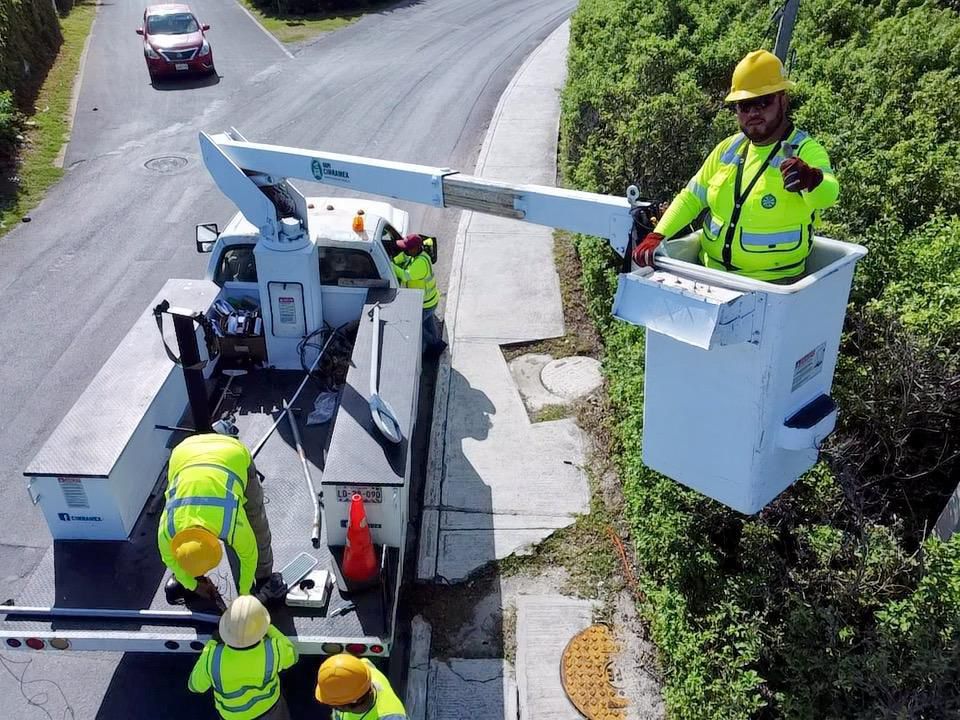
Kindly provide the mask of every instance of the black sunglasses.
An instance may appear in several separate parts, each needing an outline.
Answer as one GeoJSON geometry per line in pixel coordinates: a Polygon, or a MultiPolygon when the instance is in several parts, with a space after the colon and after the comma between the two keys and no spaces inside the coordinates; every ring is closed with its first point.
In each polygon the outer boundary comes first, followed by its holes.
{"type": "Polygon", "coordinates": [[[773,102],[775,95],[767,95],[759,97],[735,102],[734,109],[739,113],[745,114],[755,109],[762,111],[768,108],[773,102]]]}

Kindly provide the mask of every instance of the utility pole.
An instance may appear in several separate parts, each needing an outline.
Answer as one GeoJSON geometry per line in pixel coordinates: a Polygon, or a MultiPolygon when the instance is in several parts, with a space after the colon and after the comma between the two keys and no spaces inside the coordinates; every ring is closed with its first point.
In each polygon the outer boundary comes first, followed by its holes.
{"type": "Polygon", "coordinates": [[[789,49],[795,23],[799,7],[799,0],[785,0],[785,4],[777,10],[774,16],[774,20],[778,21],[778,29],[775,42],[774,53],[786,67],[789,49]]]}

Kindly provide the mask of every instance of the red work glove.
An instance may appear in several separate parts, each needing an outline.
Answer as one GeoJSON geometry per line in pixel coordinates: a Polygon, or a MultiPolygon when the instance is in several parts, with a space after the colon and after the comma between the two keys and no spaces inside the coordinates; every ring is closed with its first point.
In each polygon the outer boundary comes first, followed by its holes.
{"type": "Polygon", "coordinates": [[[653,258],[656,250],[664,239],[664,236],[656,232],[652,232],[647,234],[637,247],[633,251],[632,257],[634,262],[641,267],[653,265],[653,258]]]}
{"type": "Polygon", "coordinates": [[[791,192],[811,191],[823,181],[823,172],[818,168],[812,167],[797,157],[790,157],[783,162],[780,167],[785,189],[791,192]]]}

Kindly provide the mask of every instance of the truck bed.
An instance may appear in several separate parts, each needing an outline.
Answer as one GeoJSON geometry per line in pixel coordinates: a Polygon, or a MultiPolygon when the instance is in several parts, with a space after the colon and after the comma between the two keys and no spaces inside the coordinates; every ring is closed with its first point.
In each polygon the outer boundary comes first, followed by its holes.
{"type": "MultiPolygon", "coordinates": [[[[368,410],[371,324],[361,325],[335,419],[323,425],[306,426],[306,419],[322,387],[311,378],[295,403],[298,426],[316,490],[364,485],[364,476],[373,473],[384,488],[409,483],[410,451],[416,411],[420,361],[420,292],[402,291],[371,291],[364,309],[365,318],[373,303],[380,303],[382,327],[381,367],[381,394],[396,409],[405,440],[397,446],[386,442],[370,423],[368,410]],[[323,483],[323,472],[332,437],[338,459],[335,477],[323,483]]],[[[166,603],[163,587],[169,574],[160,559],[155,540],[166,483],[165,470],[158,479],[127,541],[58,540],[26,579],[23,590],[8,603],[20,607],[166,611],[183,609],[166,603]]],[[[362,643],[368,650],[350,649],[358,654],[385,655],[390,652],[402,569],[402,546],[380,549],[383,569],[379,586],[346,594],[335,582],[325,608],[311,609],[278,605],[270,608],[273,624],[297,642],[302,654],[326,654],[339,651],[328,644],[362,643]],[[356,609],[331,618],[331,611],[353,603],[356,609]]],[[[178,622],[96,618],[57,618],[4,614],[0,605],[0,637],[11,647],[23,647],[30,638],[42,640],[45,648],[163,652],[196,652],[215,630],[211,622],[178,622]]],[[[282,421],[254,460],[263,477],[264,496],[271,529],[275,572],[303,551],[319,559],[318,569],[328,569],[336,575],[335,547],[329,549],[326,525],[322,525],[320,549],[313,549],[310,536],[314,511],[287,418],[282,421]]],[[[292,398],[304,374],[297,371],[256,370],[234,379],[230,389],[240,397],[225,401],[223,409],[234,407],[241,438],[252,449],[272,425],[285,399],[292,398]]],[[[209,574],[228,601],[237,594],[226,554],[221,566],[209,574]]],[[[159,441],[171,449],[187,434],[158,428],[159,441]]],[[[401,516],[400,537],[405,537],[405,511],[401,516]]],[[[210,607],[190,606],[193,611],[211,613],[210,607]]],[[[342,545],[342,527],[333,542],[342,545]]],[[[338,502],[338,497],[326,497],[328,503],[338,502]]]]}
{"type": "MultiPolygon", "coordinates": [[[[177,609],[166,602],[162,588],[169,574],[160,560],[156,544],[157,525],[162,508],[165,479],[161,477],[128,542],[57,541],[31,574],[21,594],[14,599],[17,606],[164,610],[177,609]]],[[[288,421],[284,419],[256,457],[257,468],[264,476],[264,495],[272,536],[276,572],[300,552],[308,552],[320,561],[316,569],[335,570],[333,557],[326,546],[326,529],[322,527],[321,548],[314,550],[310,539],[313,511],[288,421]]],[[[318,611],[282,606],[270,607],[273,623],[284,633],[297,639],[302,652],[320,653],[320,642],[382,644],[389,634],[400,552],[388,548],[385,587],[352,594],[347,600],[335,584],[326,607],[318,611]],[[357,609],[337,617],[328,617],[329,612],[350,602],[355,603],[357,609]]],[[[194,627],[156,623],[63,618],[50,621],[8,616],[3,625],[6,632],[22,633],[24,637],[54,637],[68,631],[76,650],[93,643],[100,649],[155,650],[158,640],[177,642],[184,651],[193,643],[206,641],[212,628],[200,622],[194,627]]],[[[251,448],[269,428],[279,413],[280,399],[292,397],[303,375],[294,371],[258,371],[235,379],[231,389],[241,391],[237,421],[242,440],[251,448]]],[[[306,418],[320,389],[311,379],[297,401],[297,422],[318,491],[332,423],[307,427],[306,418]]],[[[237,593],[226,560],[211,574],[227,601],[237,593]]],[[[170,434],[171,448],[186,435],[158,430],[170,434]]]]}

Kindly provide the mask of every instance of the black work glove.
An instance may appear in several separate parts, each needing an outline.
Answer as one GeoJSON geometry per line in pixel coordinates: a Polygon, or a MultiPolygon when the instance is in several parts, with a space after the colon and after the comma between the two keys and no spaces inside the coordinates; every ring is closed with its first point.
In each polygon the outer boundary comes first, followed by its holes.
{"type": "Polygon", "coordinates": [[[797,157],[790,157],[782,163],[779,168],[783,179],[785,189],[790,192],[812,191],[823,181],[823,172],[818,168],[812,167],[797,157]]]}

